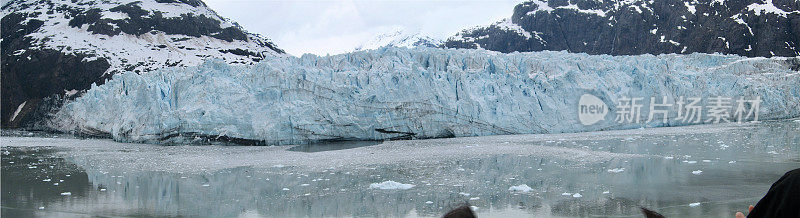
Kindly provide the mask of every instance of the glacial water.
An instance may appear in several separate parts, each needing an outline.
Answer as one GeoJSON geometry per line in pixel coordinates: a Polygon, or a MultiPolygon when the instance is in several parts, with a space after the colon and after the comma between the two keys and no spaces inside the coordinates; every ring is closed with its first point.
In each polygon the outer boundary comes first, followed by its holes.
{"type": "Polygon", "coordinates": [[[2,139],[2,215],[10,217],[167,216],[212,217],[375,217],[436,217],[461,204],[471,204],[479,217],[585,217],[589,216],[640,217],[639,206],[647,207],[670,217],[732,217],[734,212],[756,203],[774,181],[787,171],[800,167],[800,120],[787,120],[745,124],[704,125],[674,128],[659,128],[583,133],[477,137],[426,140],[346,143],[260,147],[232,146],[170,146],[120,143],[103,139],[82,139],[59,135],[28,137],[5,133],[2,139]]]}

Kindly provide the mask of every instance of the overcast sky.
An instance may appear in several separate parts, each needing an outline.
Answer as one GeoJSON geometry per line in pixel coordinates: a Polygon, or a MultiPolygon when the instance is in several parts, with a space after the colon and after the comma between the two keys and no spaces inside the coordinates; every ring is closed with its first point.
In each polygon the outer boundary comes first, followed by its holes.
{"type": "Polygon", "coordinates": [[[221,15],[237,22],[250,32],[262,34],[292,55],[300,55],[307,53],[322,55],[335,54],[351,51],[360,44],[373,38],[378,34],[400,28],[412,32],[418,31],[422,34],[441,39],[445,39],[465,28],[489,24],[511,16],[514,6],[523,0],[380,0],[376,1],[364,0],[304,0],[300,1],[282,0],[204,0],[210,7],[221,15]]]}

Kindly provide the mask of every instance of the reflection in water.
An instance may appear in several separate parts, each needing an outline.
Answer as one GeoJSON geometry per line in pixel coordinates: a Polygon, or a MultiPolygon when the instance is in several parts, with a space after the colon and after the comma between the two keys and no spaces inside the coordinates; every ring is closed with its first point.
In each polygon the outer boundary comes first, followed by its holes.
{"type": "Polygon", "coordinates": [[[287,149],[291,151],[308,152],[319,152],[335,150],[341,150],[362,147],[370,146],[380,144],[382,143],[379,141],[331,141],[333,142],[319,143],[315,143],[299,145],[287,149]]]}
{"type": "MultiPolygon", "coordinates": [[[[2,164],[2,214],[10,217],[91,215],[110,216],[194,216],[207,217],[256,216],[286,217],[309,216],[439,216],[449,209],[467,202],[476,207],[479,217],[504,216],[639,216],[638,206],[644,206],[673,217],[702,216],[725,217],[754,203],[765,193],[771,183],[788,170],[800,167],[800,123],[791,121],[761,123],[754,126],[699,133],[651,134],[647,132],[589,140],[569,138],[529,142],[549,147],[572,148],[590,151],[641,155],[586,162],[558,155],[476,154],[470,157],[439,160],[435,162],[380,164],[351,168],[311,170],[295,166],[242,166],[198,173],[194,172],[140,170],[134,167],[108,168],[97,166],[96,157],[68,152],[69,148],[49,147],[20,147],[4,144],[2,164]],[[389,180],[416,185],[409,190],[381,190],[368,188],[370,184],[389,180]],[[528,192],[509,191],[509,187],[524,184],[533,189],[528,192]],[[62,192],[71,192],[70,196],[61,196],[62,192]],[[701,206],[689,207],[698,201],[701,206]],[[691,172],[701,170],[698,176],[691,172]]],[[[327,149],[317,146],[291,147],[290,151],[325,153],[327,149]]],[[[158,149],[173,153],[175,148],[155,146],[117,152],[143,152],[139,149],[158,149]]],[[[225,147],[222,152],[253,148],[225,147]]],[[[381,158],[379,149],[375,149],[375,156],[366,158],[381,158]]],[[[345,145],[336,148],[343,149],[353,148],[345,145]]],[[[236,155],[225,156],[235,160],[236,155]]]]}

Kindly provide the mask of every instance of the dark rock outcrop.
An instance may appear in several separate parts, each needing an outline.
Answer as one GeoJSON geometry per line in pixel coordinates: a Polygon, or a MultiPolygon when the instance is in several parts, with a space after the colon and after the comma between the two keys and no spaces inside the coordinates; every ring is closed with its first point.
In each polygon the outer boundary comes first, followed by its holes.
{"type": "Polygon", "coordinates": [[[445,48],[480,48],[503,52],[520,52],[550,50],[594,54],[627,55],[677,53],[713,53],[734,54],[752,57],[759,56],[763,57],[782,56],[792,57],[800,55],[800,2],[793,0],[696,0],[690,1],[668,0],[659,1],[585,0],[537,0],[519,4],[515,7],[511,18],[488,26],[465,30],[445,42],[445,48]]]}

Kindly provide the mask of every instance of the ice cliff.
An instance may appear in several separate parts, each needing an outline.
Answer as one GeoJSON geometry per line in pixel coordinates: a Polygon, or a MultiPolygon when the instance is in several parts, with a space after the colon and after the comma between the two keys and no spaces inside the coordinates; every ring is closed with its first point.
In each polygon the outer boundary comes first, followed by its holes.
{"type": "Polygon", "coordinates": [[[590,131],[647,127],[683,125],[673,109],[666,124],[658,120],[646,123],[649,98],[666,96],[670,103],[682,96],[710,98],[714,96],[761,98],[759,120],[800,117],[800,61],[795,58],[748,58],[731,55],[711,55],[707,54],[619,56],[576,54],[563,52],[503,53],[489,51],[422,48],[411,49],[388,47],[333,56],[269,57],[255,66],[232,66],[220,61],[208,61],[197,67],[165,69],[144,74],[122,73],[100,86],[93,86],[87,93],[64,106],[49,122],[50,127],[67,132],[112,136],[115,140],[130,142],[175,143],[227,141],[249,144],[277,145],[329,140],[372,140],[590,131]],[[606,102],[611,110],[605,120],[585,127],[578,120],[578,100],[585,92],[594,95],[606,102]],[[624,97],[644,97],[641,123],[619,123],[614,120],[615,102],[624,97]]]}

